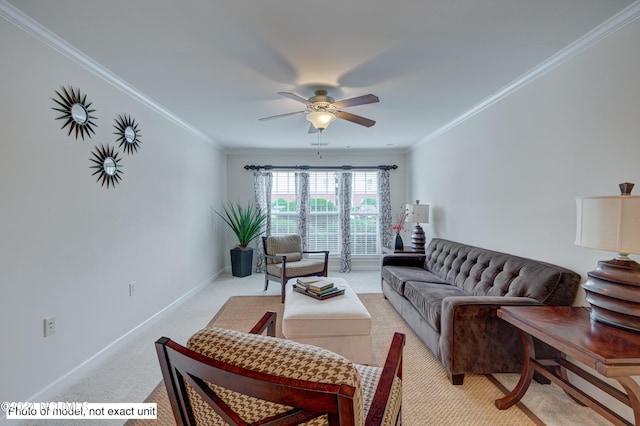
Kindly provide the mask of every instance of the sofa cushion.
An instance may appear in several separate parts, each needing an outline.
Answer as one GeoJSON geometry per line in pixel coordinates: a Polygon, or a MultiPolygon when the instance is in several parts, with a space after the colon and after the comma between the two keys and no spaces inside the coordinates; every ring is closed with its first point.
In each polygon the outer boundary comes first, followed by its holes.
{"type": "Polygon", "coordinates": [[[441,329],[442,300],[446,297],[455,296],[468,296],[469,294],[463,290],[455,286],[439,283],[429,283],[414,281],[409,281],[405,283],[404,294],[407,299],[436,331],[440,333],[441,329]]]}
{"type": "Polygon", "coordinates": [[[397,292],[403,296],[405,289],[405,283],[408,281],[417,281],[430,282],[442,284],[448,284],[445,280],[434,274],[421,268],[416,267],[396,266],[384,266],[382,270],[382,278],[397,292]]]}

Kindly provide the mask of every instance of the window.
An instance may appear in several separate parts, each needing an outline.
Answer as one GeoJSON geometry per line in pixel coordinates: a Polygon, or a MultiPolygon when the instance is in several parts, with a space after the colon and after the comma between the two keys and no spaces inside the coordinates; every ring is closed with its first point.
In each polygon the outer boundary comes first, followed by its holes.
{"type": "Polygon", "coordinates": [[[351,247],[353,255],[370,255],[379,253],[378,218],[377,172],[371,171],[365,171],[361,172],[353,172],[352,176],[352,194],[351,201],[352,205],[351,214],[351,247]]]}
{"type": "Polygon", "coordinates": [[[272,200],[272,207],[271,212],[272,216],[271,225],[271,231],[272,235],[283,234],[293,234],[297,233],[298,214],[296,212],[295,174],[291,172],[273,172],[271,200],[272,200]]]}
{"type": "Polygon", "coordinates": [[[309,235],[308,250],[329,250],[331,254],[337,254],[340,252],[339,229],[339,214],[336,200],[337,188],[337,177],[336,172],[311,172],[309,177],[310,207],[309,235]]]}
{"type": "MultiPolygon", "coordinates": [[[[309,207],[310,211],[309,230],[307,245],[308,250],[329,250],[332,255],[339,254],[341,247],[340,241],[339,210],[337,195],[339,172],[329,171],[309,171],[309,207]]],[[[352,171],[352,185],[350,221],[351,227],[351,245],[352,255],[379,255],[378,213],[377,171],[352,171]]],[[[295,171],[273,172],[272,201],[272,235],[281,234],[297,233],[298,214],[296,210],[296,196],[295,171]]]]}

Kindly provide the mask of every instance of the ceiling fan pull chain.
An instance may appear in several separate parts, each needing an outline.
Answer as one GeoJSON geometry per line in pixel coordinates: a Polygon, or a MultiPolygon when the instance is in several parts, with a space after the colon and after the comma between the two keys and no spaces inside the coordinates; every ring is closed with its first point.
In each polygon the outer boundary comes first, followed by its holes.
{"type": "Polygon", "coordinates": [[[322,158],[322,156],[320,150],[320,141],[322,132],[322,128],[320,131],[319,129],[317,140],[318,149],[317,154],[318,155],[321,160],[322,158]]]}

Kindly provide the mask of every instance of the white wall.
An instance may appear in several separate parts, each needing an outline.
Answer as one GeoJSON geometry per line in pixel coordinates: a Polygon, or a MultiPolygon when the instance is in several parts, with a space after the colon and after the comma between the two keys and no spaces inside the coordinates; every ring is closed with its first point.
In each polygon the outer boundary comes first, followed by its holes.
{"type": "MultiPolygon", "coordinates": [[[[243,152],[230,152],[227,161],[228,173],[227,180],[228,184],[227,191],[232,202],[238,201],[242,203],[254,200],[253,191],[253,172],[244,169],[244,165],[258,165],[291,166],[301,165],[316,166],[340,166],[344,165],[361,166],[397,165],[399,169],[390,171],[391,201],[393,206],[399,206],[404,205],[405,181],[406,172],[404,154],[397,151],[387,151],[379,152],[349,150],[335,151],[321,150],[322,158],[317,155],[317,149],[308,149],[294,152],[283,151],[243,152]]],[[[237,242],[232,234],[228,233],[226,242],[228,248],[232,248],[237,242]]],[[[354,259],[353,263],[355,268],[361,263],[354,259]]],[[[375,265],[380,264],[377,259],[375,265]]]]}
{"type": "MultiPolygon", "coordinates": [[[[640,193],[640,48],[640,21],[636,21],[435,140],[415,148],[407,158],[409,172],[408,189],[432,205],[433,213],[427,232],[431,235],[552,262],[574,270],[583,276],[595,268],[597,261],[615,257],[614,253],[600,252],[575,246],[575,195],[619,195],[618,183],[627,181],[636,183],[634,194],[640,193]]],[[[582,289],[575,303],[586,304],[582,289]]]]}
{"type": "Polygon", "coordinates": [[[640,193],[640,101],[638,75],[640,71],[640,22],[636,21],[435,140],[415,148],[408,157],[409,189],[433,206],[433,216],[427,230],[433,235],[549,261],[568,267],[584,275],[595,267],[597,260],[612,258],[615,254],[599,252],[575,246],[575,195],[619,195],[618,183],[628,181],[637,183],[634,193],[640,193]]]}
{"type": "Polygon", "coordinates": [[[0,88],[0,119],[2,123],[0,166],[0,314],[2,350],[0,366],[0,401],[23,401],[32,397],[187,292],[209,282],[224,266],[222,244],[216,234],[222,232],[213,217],[211,207],[226,197],[226,156],[213,143],[199,139],[6,21],[0,18],[0,50],[2,54],[0,88]],[[122,113],[130,114],[140,126],[142,146],[136,155],[126,155],[121,149],[123,181],[114,188],[101,187],[91,175],[89,158],[95,145],[115,143],[114,117],[122,113]],[[62,129],[51,99],[61,85],[79,87],[96,109],[97,121],[96,135],[84,141],[69,137],[62,129]],[[43,318],[57,315],[57,333],[43,338],[43,318]],[[129,298],[128,287],[130,281],[137,281],[137,295],[129,298]]]}

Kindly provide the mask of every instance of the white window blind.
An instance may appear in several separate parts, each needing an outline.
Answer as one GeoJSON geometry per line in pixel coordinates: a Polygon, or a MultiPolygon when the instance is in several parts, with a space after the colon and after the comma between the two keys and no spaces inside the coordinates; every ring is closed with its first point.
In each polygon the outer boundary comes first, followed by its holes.
{"type": "Polygon", "coordinates": [[[293,234],[297,233],[297,226],[298,216],[296,212],[295,172],[274,172],[273,175],[271,201],[272,199],[272,210],[271,235],[286,234],[293,234]]]}
{"type": "Polygon", "coordinates": [[[351,215],[351,245],[352,255],[373,255],[379,253],[378,216],[377,171],[354,171],[352,174],[352,195],[351,200],[352,204],[351,215]]]}
{"type": "Polygon", "coordinates": [[[329,250],[331,254],[338,254],[340,249],[339,238],[339,219],[336,199],[337,187],[336,173],[332,171],[324,171],[320,172],[311,172],[309,181],[310,185],[310,206],[309,239],[308,244],[309,250],[329,250]]]}

